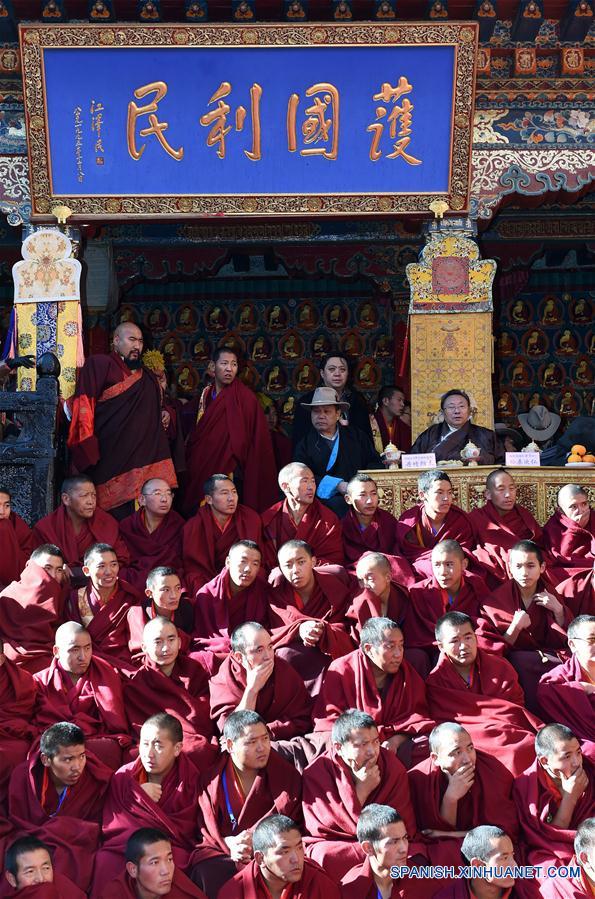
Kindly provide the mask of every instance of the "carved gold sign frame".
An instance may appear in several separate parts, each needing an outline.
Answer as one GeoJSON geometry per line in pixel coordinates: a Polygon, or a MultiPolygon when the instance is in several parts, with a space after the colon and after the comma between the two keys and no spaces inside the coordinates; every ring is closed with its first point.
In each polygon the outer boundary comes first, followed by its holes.
{"type": "Polygon", "coordinates": [[[19,25],[24,89],[32,207],[32,218],[46,218],[56,203],[69,207],[74,220],[138,218],[193,218],[217,215],[241,217],[276,216],[345,216],[426,214],[432,200],[445,200],[452,211],[465,212],[469,204],[471,148],[478,32],[477,23],[427,23],[384,24],[368,23],[329,24],[197,25],[62,25],[19,25]],[[211,47],[288,46],[312,47],[337,46],[454,45],[455,53],[451,154],[448,191],[440,193],[389,194],[385,193],[304,194],[148,196],[68,196],[52,194],[47,118],[44,100],[43,53],[45,48],[211,47]]]}

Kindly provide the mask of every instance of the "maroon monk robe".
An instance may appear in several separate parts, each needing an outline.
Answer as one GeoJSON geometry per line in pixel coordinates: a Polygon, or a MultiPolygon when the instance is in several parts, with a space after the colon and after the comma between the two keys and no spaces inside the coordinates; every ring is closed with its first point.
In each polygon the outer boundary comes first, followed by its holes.
{"type": "MultiPolygon", "coordinates": [[[[258,694],[255,710],[266,721],[272,740],[289,739],[297,735],[304,735],[311,730],[311,700],[306,691],[303,681],[294,669],[282,659],[276,657],[273,671],[267,682],[258,694]]],[[[221,733],[227,718],[237,707],[243,695],[246,685],[246,669],[230,655],[223,662],[218,672],[209,682],[211,717],[221,733]]]]}
{"type": "Polygon", "coordinates": [[[108,767],[115,771],[127,757],[127,751],[133,742],[129,735],[121,679],[111,665],[99,658],[93,657],[86,672],[74,683],[69,673],[64,671],[58,659],[54,658],[50,667],[34,675],[38,690],[35,714],[35,724],[40,734],[53,724],[62,721],[68,721],[80,727],[85,735],[87,747],[108,767]]]}
{"type": "Polygon", "coordinates": [[[595,569],[585,571],[577,570],[569,577],[556,586],[556,593],[564,604],[568,606],[574,616],[585,614],[590,615],[595,615],[595,569]]]}
{"type": "Polygon", "coordinates": [[[215,652],[228,652],[230,647],[230,636],[236,628],[247,621],[256,621],[268,628],[269,614],[269,605],[272,599],[272,591],[264,579],[258,576],[252,584],[232,595],[229,571],[225,567],[218,575],[206,584],[197,592],[195,602],[195,626],[194,635],[200,647],[210,649],[215,652]]]}
{"type": "Polygon", "coordinates": [[[5,658],[0,668],[0,809],[5,809],[8,792],[8,782],[13,769],[26,759],[30,747],[36,734],[32,721],[36,698],[36,685],[30,673],[5,658]]]}
{"type": "Polygon", "coordinates": [[[542,676],[537,689],[537,699],[545,721],[555,723],[560,722],[569,727],[579,740],[595,741],[595,695],[584,690],[580,683],[589,683],[589,676],[581,667],[576,656],[572,655],[566,662],[553,668],[542,676]]]}
{"type": "Polygon", "coordinates": [[[411,564],[421,578],[427,578],[432,576],[431,554],[434,547],[440,542],[447,539],[454,539],[459,543],[469,559],[473,560],[472,554],[475,544],[472,527],[465,513],[455,505],[451,507],[436,534],[420,503],[403,513],[397,523],[397,531],[399,547],[402,554],[411,564]]]}
{"type": "Polygon", "coordinates": [[[391,567],[391,578],[396,584],[408,587],[415,583],[416,575],[410,563],[401,555],[398,545],[397,522],[394,516],[382,509],[377,509],[369,525],[362,530],[355,512],[351,506],[341,522],[343,546],[345,557],[345,564],[347,569],[354,572],[357,562],[365,553],[376,552],[384,554],[387,558],[391,567]]]}
{"type": "Polygon", "coordinates": [[[183,547],[182,552],[186,586],[192,595],[221,572],[230,549],[233,544],[243,539],[252,540],[262,547],[262,526],[259,514],[244,505],[238,504],[236,511],[222,531],[209,506],[205,504],[186,522],[182,532],[183,547]]]}
{"type": "Polygon", "coordinates": [[[124,693],[129,720],[134,738],[138,742],[142,725],[149,717],[159,712],[165,712],[174,716],[181,722],[184,734],[184,749],[196,766],[201,770],[213,763],[218,753],[217,743],[212,741],[213,728],[209,715],[209,699],[208,672],[196,661],[180,653],[169,676],[165,675],[148,657],[144,657],[142,666],[132,678],[124,684],[124,693]]]}
{"type": "MultiPolygon", "coordinates": [[[[378,890],[368,857],[364,861],[352,868],[341,880],[342,899],[378,899],[378,890]]],[[[390,899],[432,899],[443,881],[427,878],[409,878],[394,879],[390,899]]],[[[407,865],[412,866],[426,861],[415,857],[407,860],[407,865]]]]}
{"type": "Polygon", "coordinates": [[[84,770],[78,782],[67,789],[65,797],[61,802],[45,768],[41,764],[39,750],[31,754],[26,762],[16,768],[11,777],[9,789],[9,818],[19,835],[32,835],[46,843],[52,851],[55,870],[73,880],[86,892],[90,887],[95,853],[99,844],[101,815],[109,782],[112,772],[89,752],[84,770]]]}
{"type": "Polygon", "coordinates": [[[554,564],[549,573],[557,584],[571,575],[578,569],[591,569],[595,560],[595,510],[591,510],[589,520],[584,528],[565,515],[558,509],[550,518],[544,527],[543,534],[544,546],[554,564]]]}
{"type": "MultiPolygon", "coordinates": [[[[144,627],[149,621],[156,617],[154,604],[143,603],[129,608],[127,615],[127,622],[129,634],[128,646],[131,653],[134,665],[138,668],[143,663],[144,653],[142,649],[144,627]]],[[[190,651],[192,641],[189,632],[193,631],[194,615],[194,608],[186,598],[182,595],[179,607],[169,619],[176,625],[181,643],[180,651],[186,653],[190,651]],[[183,630],[181,618],[186,626],[187,630],[183,630]],[[184,608],[180,608],[185,599],[187,603],[184,608]]]]}
{"type": "MultiPolygon", "coordinates": [[[[125,871],[114,880],[107,884],[101,892],[99,899],[137,899],[136,881],[125,871]]],[[[167,894],[163,894],[165,899],[208,899],[203,891],[198,888],[183,872],[175,868],[171,889],[167,894]]]]}
{"type": "Polygon", "coordinates": [[[17,896],[21,899],[86,899],[86,894],[69,878],[55,871],[53,875],[53,882],[36,884],[21,889],[13,888],[3,876],[0,888],[0,899],[17,896]]]}
{"type": "Polygon", "coordinates": [[[461,587],[458,594],[451,598],[446,590],[440,587],[434,576],[426,579],[412,586],[409,592],[409,603],[404,625],[404,631],[407,648],[421,648],[427,651],[435,648],[435,624],[447,612],[461,612],[469,615],[475,627],[479,616],[482,603],[490,593],[482,577],[466,571],[462,575],[461,587]]]}
{"type": "Polygon", "coordinates": [[[125,864],[124,853],[128,838],[139,828],[150,827],[163,831],[171,842],[176,865],[185,870],[191,853],[199,838],[196,814],[196,802],[199,789],[199,772],[183,751],[176,760],[171,770],[162,781],[162,794],[159,802],[154,802],[142,788],[142,784],[147,782],[147,776],[139,759],[122,767],[112,778],[103,813],[103,845],[97,856],[92,896],[99,896],[105,885],[123,872],[125,864]]]}
{"type": "Polygon", "coordinates": [[[389,426],[380,408],[373,415],[379,430],[383,450],[390,442],[403,452],[406,453],[411,449],[412,439],[411,426],[396,415],[389,426]]]}
{"type": "Polygon", "coordinates": [[[17,513],[11,512],[7,519],[0,520],[0,590],[12,582],[18,580],[35,545],[31,529],[17,513]]]}
{"type": "Polygon", "coordinates": [[[183,518],[172,508],[153,532],[148,531],[145,521],[144,509],[140,509],[120,522],[120,532],[129,552],[131,562],[120,572],[123,578],[138,589],[144,591],[148,573],[154,568],[161,566],[173,567],[180,575],[182,571],[182,530],[185,523],[183,518]]]}
{"type": "MultiPolygon", "coordinates": [[[[293,884],[286,899],[341,899],[340,889],[324,870],[311,860],[306,858],[301,879],[298,883],[293,884]]],[[[217,899],[270,899],[270,893],[255,861],[252,861],[240,872],[224,885],[217,895],[217,899]]]]}
{"type": "Polygon", "coordinates": [[[84,521],[77,535],[64,505],[60,505],[58,509],[38,521],[33,530],[34,545],[37,547],[47,543],[56,545],[62,550],[66,564],[70,567],[82,567],[85,551],[95,543],[106,543],[114,549],[121,567],[129,563],[130,557],[128,549],[120,534],[118,523],[109,513],[97,507],[92,518],[84,521]]]}
{"type": "MultiPolygon", "coordinates": [[[[540,884],[540,896],[544,899],[590,899],[593,895],[593,890],[584,871],[581,870],[579,877],[548,878],[540,884]]],[[[578,867],[579,863],[574,855],[569,864],[573,867],[578,867]]]]}
{"type": "Polygon", "coordinates": [[[472,526],[476,544],[473,554],[487,574],[489,586],[493,588],[509,578],[508,561],[509,552],[515,544],[521,540],[531,540],[541,546],[542,529],[530,512],[522,506],[517,504],[502,516],[490,500],[483,507],[472,510],[469,514],[469,520],[472,526]]]}
{"type": "Polygon", "coordinates": [[[72,591],[69,604],[71,619],[83,623],[92,639],[94,654],[108,662],[117,670],[130,676],[136,669],[129,646],[130,638],[127,616],[130,607],[140,604],[141,594],[125,581],[118,579],[115,591],[106,604],[102,605],[99,595],[92,585],[72,591]],[[82,621],[88,614],[89,608],[93,614],[91,621],[82,621]]]}
{"type": "Polygon", "coordinates": [[[479,649],[469,684],[464,680],[448,657],[441,653],[437,664],[426,680],[426,689],[430,710],[437,723],[455,721],[465,728],[471,735],[475,747],[495,756],[516,777],[535,759],[534,742],[535,734],[544,723],[524,708],[524,696],[514,669],[506,660],[479,649]]]}
{"type": "Polygon", "coordinates": [[[409,601],[407,589],[391,583],[386,610],[382,609],[380,597],[370,590],[366,588],[355,596],[346,614],[346,619],[351,626],[350,633],[353,640],[359,644],[361,627],[372,617],[387,617],[396,622],[401,626],[405,619],[409,601]]]}
{"type": "Polygon", "coordinates": [[[236,378],[231,385],[225,387],[214,397],[210,386],[203,391],[200,404],[199,418],[187,441],[187,461],[188,481],[186,489],[186,512],[194,511],[204,496],[203,487],[208,478],[217,472],[238,473],[242,484],[242,499],[245,505],[258,511],[266,509],[275,501],[277,492],[275,459],[267,423],[256,395],[236,378]]]}
{"type": "Polygon", "coordinates": [[[277,552],[285,542],[295,539],[307,542],[313,549],[318,565],[331,564],[343,564],[344,556],[341,538],[341,524],[335,513],[315,498],[311,505],[306,510],[300,522],[297,526],[288,508],[287,500],[275,504],[262,513],[264,563],[270,571],[278,567],[277,552]]]}
{"type": "Polygon", "coordinates": [[[19,580],[12,583],[0,593],[0,636],[4,643],[4,651],[6,656],[32,673],[46,668],[51,662],[55,631],[63,619],[65,603],[65,588],[34,561],[29,560],[19,580]]]}
{"type": "Polygon", "coordinates": [[[357,841],[356,833],[358,820],[363,808],[372,803],[387,805],[399,811],[411,840],[417,829],[410,796],[406,769],[391,751],[381,748],[377,763],[380,773],[380,783],[370,794],[362,807],[357,795],[353,775],[349,767],[332,748],[312,762],[303,772],[303,805],[305,828],[308,835],[305,839],[308,856],[318,862],[335,881],[339,881],[354,865],[362,862],[366,856],[357,841]]]}

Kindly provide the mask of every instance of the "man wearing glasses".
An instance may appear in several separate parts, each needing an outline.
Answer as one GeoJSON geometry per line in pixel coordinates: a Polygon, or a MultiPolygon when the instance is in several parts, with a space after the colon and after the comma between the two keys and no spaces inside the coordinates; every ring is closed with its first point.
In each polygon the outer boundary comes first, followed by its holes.
{"type": "Polygon", "coordinates": [[[451,389],[441,397],[441,409],[445,420],[428,428],[418,436],[410,450],[411,454],[428,453],[435,453],[437,462],[444,460],[461,460],[461,451],[470,440],[479,448],[480,453],[476,460],[479,465],[488,465],[504,462],[504,450],[495,432],[486,428],[471,423],[471,404],[468,396],[463,390],[451,389]]]}

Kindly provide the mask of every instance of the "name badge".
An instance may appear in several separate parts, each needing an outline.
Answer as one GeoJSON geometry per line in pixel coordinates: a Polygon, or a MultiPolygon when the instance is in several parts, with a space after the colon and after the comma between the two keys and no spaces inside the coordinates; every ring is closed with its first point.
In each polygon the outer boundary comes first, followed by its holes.
{"type": "Polygon", "coordinates": [[[540,467],[540,452],[505,452],[505,463],[507,466],[530,467],[540,467]]]}
{"type": "Polygon", "coordinates": [[[427,453],[425,454],[403,454],[401,457],[402,469],[431,469],[437,467],[436,457],[435,453],[427,453]]]}

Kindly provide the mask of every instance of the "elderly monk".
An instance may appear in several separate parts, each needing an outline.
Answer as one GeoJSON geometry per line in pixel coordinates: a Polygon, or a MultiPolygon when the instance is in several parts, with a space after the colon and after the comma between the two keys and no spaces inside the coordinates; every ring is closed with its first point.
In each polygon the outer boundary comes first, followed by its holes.
{"type": "Polygon", "coordinates": [[[446,460],[461,460],[461,452],[468,442],[472,442],[481,451],[476,460],[480,465],[501,464],[504,460],[503,447],[494,431],[471,423],[471,405],[468,395],[462,390],[454,389],[446,392],[441,398],[440,406],[443,416],[443,421],[428,428],[417,437],[410,450],[411,454],[426,453],[434,453],[437,461],[446,460]]]}
{"type": "Polygon", "coordinates": [[[254,859],[224,885],[218,895],[218,899],[290,899],[340,899],[340,889],[327,873],[314,862],[304,857],[304,849],[301,832],[297,823],[286,815],[276,814],[265,818],[254,828],[253,839],[254,859]]]}
{"type": "Polygon", "coordinates": [[[190,649],[191,638],[194,628],[194,608],[188,597],[184,595],[180,577],[173,567],[161,566],[149,572],[146,582],[145,597],[142,603],[129,609],[127,615],[130,638],[129,645],[135,662],[141,660],[143,631],[147,622],[157,617],[162,617],[173,622],[179,633],[182,651],[186,652],[190,649]]]}
{"type": "Polygon", "coordinates": [[[567,632],[568,638],[568,646],[572,654],[568,660],[545,673],[540,680],[537,690],[537,699],[545,721],[560,722],[570,727],[579,739],[595,742],[595,615],[580,615],[569,624],[567,632]]]}
{"type": "Polygon", "coordinates": [[[557,585],[556,593],[568,607],[574,615],[595,615],[595,559],[592,567],[585,571],[578,569],[569,577],[557,585]]]}
{"type": "Polygon", "coordinates": [[[543,532],[544,546],[553,563],[551,573],[556,582],[562,581],[579,569],[590,569],[595,561],[595,512],[590,507],[588,496],[584,488],[573,484],[568,484],[560,489],[557,501],[559,506],[546,524],[543,532]]]}
{"type": "Polygon", "coordinates": [[[348,482],[345,500],[350,508],[341,522],[343,543],[347,568],[353,572],[359,559],[367,552],[383,553],[390,561],[393,579],[397,584],[408,587],[415,582],[416,576],[410,564],[398,551],[397,521],[394,516],[379,507],[379,497],[376,483],[368,474],[357,474],[348,482]]]}
{"type": "Polygon", "coordinates": [[[475,876],[453,880],[433,895],[435,899],[489,899],[503,899],[519,895],[514,891],[515,879],[513,869],[517,867],[514,855],[515,849],[512,841],[502,828],[492,825],[479,825],[469,831],[463,840],[461,851],[463,857],[475,871],[471,871],[475,876]],[[480,876],[480,869],[484,869],[484,877],[480,876]]]}
{"type": "Polygon", "coordinates": [[[233,474],[235,482],[240,481],[242,499],[246,505],[258,511],[268,508],[276,497],[275,473],[276,469],[273,449],[266,419],[256,395],[237,378],[239,363],[237,351],[225,346],[216,349],[212,357],[214,383],[205,387],[201,395],[196,423],[187,440],[187,467],[189,475],[186,491],[186,513],[195,511],[203,497],[203,485],[217,470],[233,474]]]}
{"type": "Polygon", "coordinates": [[[204,774],[201,780],[198,802],[202,834],[202,843],[193,855],[192,879],[210,896],[216,896],[218,888],[234,876],[241,866],[248,863],[253,857],[252,831],[261,819],[275,812],[301,818],[301,779],[294,767],[279,756],[270,746],[270,737],[265,722],[254,710],[235,711],[228,717],[223,730],[223,743],[225,751],[215,766],[204,774]]]}
{"type": "Polygon", "coordinates": [[[33,551],[19,580],[12,583],[0,593],[0,604],[2,611],[0,618],[0,637],[3,641],[5,656],[32,673],[46,668],[52,661],[51,648],[56,630],[64,615],[66,596],[66,580],[63,555],[59,548],[51,544],[44,544],[33,551]]]}
{"type": "Polygon", "coordinates": [[[199,839],[196,816],[196,801],[199,785],[199,772],[183,750],[183,732],[180,720],[166,713],[158,713],[147,719],[141,728],[138,759],[124,766],[113,775],[103,814],[103,845],[96,858],[93,895],[99,895],[106,884],[124,872],[124,853],[127,840],[139,827],[158,827],[170,838],[175,863],[183,869],[187,867],[190,855],[199,839]]]}
{"type": "Polygon", "coordinates": [[[460,864],[460,848],[467,831],[486,820],[493,822],[515,837],[518,831],[517,814],[511,796],[513,777],[500,762],[490,755],[475,749],[470,734],[460,725],[453,722],[445,722],[435,727],[430,736],[430,757],[409,772],[409,781],[418,827],[426,838],[428,854],[432,864],[460,864]]]}
{"type": "Polygon", "coordinates": [[[130,553],[121,536],[117,521],[108,513],[97,507],[97,493],[93,482],[87,475],[77,475],[68,478],[63,482],[61,490],[61,504],[57,510],[38,521],[33,531],[35,545],[50,543],[59,546],[63,553],[72,581],[72,586],[81,586],[87,582],[82,570],[83,560],[86,550],[96,543],[106,543],[113,546],[121,566],[130,562],[130,553]]]}
{"type": "Polygon", "coordinates": [[[337,566],[326,566],[316,569],[317,560],[311,547],[303,541],[290,540],[279,549],[278,558],[281,573],[273,582],[273,593],[271,599],[270,619],[274,643],[280,657],[289,662],[303,679],[310,696],[318,695],[323,674],[331,661],[352,650],[352,644],[345,628],[345,614],[352,597],[351,584],[345,570],[337,566]]]}
{"type": "Polygon", "coordinates": [[[363,586],[363,590],[356,595],[346,614],[348,620],[351,624],[351,635],[355,642],[359,642],[361,628],[370,617],[389,617],[401,626],[405,618],[409,601],[407,588],[393,583],[390,559],[380,552],[366,552],[357,563],[355,572],[358,579],[363,586]]]}
{"type": "Polygon", "coordinates": [[[170,838],[166,833],[153,827],[143,827],[134,832],[127,841],[125,852],[125,871],[118,877],[103,888],[99,899],[156,899],[161,896],[171,899],[207,899],[204,893],[189,880],[175,864],[170,838]]]}
{"type": "Polygon", "coordinates": [[[208,686],[208,673],[199,662],[181,653],[181,643],[178,631],[174,623],[163,617],[156,617],[145,624],[142,640],[143,657],[142,666],[124,686],[127,713],[135,740],[139,739],[143,723],[158,710],[173,716],[182,722],[184,751],[197,767],[202,768],[212,763],[216,755],[216,749],[212,742],[213,730],[209,715],[208,686]]]}
{"type": "Polygon", "coordinates": [[[136,670],[132,657],[130,646],[130,631],[127,617],[129,609],[140,603],[140,593],[124,581],[119,578],[119,563],[114,549],[106,544],[98,543],[89,548],[84,555],[83,573],[88,577],[90,582],[88,587],[82,587],[72,593],[70,599],[71,617],[85,626],[92,640],[96,655],[104,659],[117,669],[130,674],[136,670]]]}
{"type": "Polygon", "coordinates": [[[469,512],[469,520],[473,529],[476,544],[473,554],[480,563],[490,586],[494,588],[509,578],[508,555],[513,545],[522,540],[528,539],[540,544],[542,533],[541,528],[530,512],[516,502],[517,488],[513,478],[506,469],[500,468],[490,473],[486,480],[485,505],[469,512]]]}
{"type": "Polygon", "coordinates": [[[112,772],[86,750],[84,734],[78,726],[67,722],[61,722],[51,726],[41,735],[40,748],[30,754],[28,760],[17,767],[12,773],[9,790],[9,818],[17,831],[36,836],[45,841],[52,850],[56,871],[69,877],[86,892],[90,886],[94,857],[99,844],[101,815],[109,782],[112,772]]]}
{"type": "Polygon", "coordinates": [[[311,702],[301,677],[287,662],[276,656],[270,633],[258,622],[248,621],[234,630],[231,639],[231,649],[216,675],[209,680],[211,716],[221,733],[228,716],[236,710],[252,710],[258,712],[265,722],[272,740],[286,739],[305,734],[311,729],[311,702]]]}
{"type": "Polygon", "coordinates": [[[355,865],[364,861],[364,855],[356,839],[357,822],[362,809],[370,803],[382,803],[398,809],[404,820],[409,834],[415,834],[416,826],[410,798],[406,769],[393,753],[381,747],[378,729],[372,717],[356,709],[348,709],[333,722],[330,749],[311,763],[303,773],[303,804],[305,825],[308,835],[306,842],[308,856],[318,862],[335,881],[339,880],[355,865]]]}
{"type": "Polygon", "coordinates": [[[12,500],[10,492],[0,485],[0,590],[13,581],[18,580],[35,544],[29,527],[17,513],[12,510],[12,500]]]}
{"type": "Polygon", "coordinates": [[[341,536],[341,526],[336,514],[316,499],[316,481],[312,470],[303,462],[291,462],[280,470],[278,480],[280,488],[286,499],[272,506],[262,514],[264,541],[265,564],[271,570],[277,567],[277,554],[281,546],[291,539],[303,540],[311,545],[320,565],[327,564],[343,564],[344,558],[341,536]]]}
{"type": "Polygon", "coordinates": [[[403,634],[397,623],[387,618],[371,618],[362,628],[360,634],[360,648],[332,663],[325,676],[322,690],[314,710],[315,731],[330,732],[333,723],[346,708],[357,708],[371,715],[377,725],[383,746],[398,754],[407,767],[428,756],[427,735],[435,723],[430,719],[423,680],[404,658],[403,634]]]}
{"type": "Polygon", "coordinates": [[[581,822],[595,813],[595,768],[592,761],[583,755],[579,741],[570,729],[561,724],[548,724],[540,730],[535,741],[536,760],[526,771],[515,780],[513,795],[518,812],[522,837],[527,852],[526,856],[527,864],[533,865],[554,866],[568,865],[572,857],[575,832],[581,822]]]}
{"type": "Polygon", "coordinates": [[[53,660],[50,667],[36,674],[37,700],[34,721],[37,728],[42,731],[54,723],[66,720],[80,727],[84,734],[87,748],[108,767],[115,771],[128,757],[128,750],[132,742],[128,734],[128,726],[121,681],[115,670],[104,660],[94,657],[91,638],[87,630],[77,622],[69,621],[57,628],[53,650],[53,660]]]}
{"type": "Polygon", "coordinates": [[[515,671],[510,663],[494,654],[479,650],[472,620],[463,613],[454,611],[446,614],[436,624],[435,635],[440,654],[437,664],[426,680],[426,689],[431,713],[437,722],[455,721],[465,727],[470,734],[476,747],[497,757],[516,777],[534,760],[534,737],[543,722],[524,708],[524,697],[515,671]]]}
{"type": "Polygon", "coordinates": [[[427,578],[432,576],[431,554],[433,548],[440,542],[447,539],[456,540],[470,558],[474,545],[472,528],[465,514],[457,507],[453,505],[453,495],[452,484],[447,473],[436,469],[421,473],[418,479],[419,504],[404,512],[398,520],[397,529],[400,550],[405,558],[412,564],[419,578],[427,578]]]}
{"type": "Polygon", "coordinates": [[[138,589],[144,590],[147,576],[151,570],[157,567],[167,565],[181,572],[182,568],[182,529],[185,524],[184,519],[172,509],[173,493],[167,481],[159,478],[152,478],[143,484],[138,500],[139,510],[120,521],[120,533],[128,549],[131,561],[124,568],[122,575],[124,579],[138,589]]]}
{"type": "Polygon", "coordinates": [[[252,540],[261,546],[262,540],[262,526],[258,513],[244,505],[240,504],[236,487],[230,477],[224,474],[213,474],[204,485],[205,502],[188,521],[183,528],[183,563],[187,588],[192,595],[216,576],[221,570],[232,546],[240,540],[252,540]]]}
{"type": "Polygon", "coordinates": [[[578,826],[574,840],[574,856],[570,863],[574,867],[579,867],[580,873],[571,877],[559,878],[547,878],[541,885],[540,892],[543,899],[589,899],[593,896],[595,884],[595,817],[588,817],[578,826]]]}
{"type": "Polygon", "coordinates": [[[0,808],[4,809],[7,797],[8,782],[12,770],[20,763],[25,761],[30,747],[36,734],[36,730],[32,722],[37,690],[35,682],[30,673],[5,657],[1,641],[0,644],[0,695],[2,699],[0,706],[0,808]]]}
{"type": "Polygon", "coordinates": [[[4,875],[6,879],[0,890],[0,897],[21,896],[28,899],[85,899],[86,895],[70,878],[54,871],[50,849],[44,842],[33,836],[25,836],[16,840],[8,847],[4,860],[4,875]]]}

